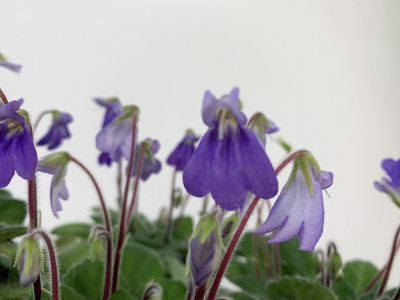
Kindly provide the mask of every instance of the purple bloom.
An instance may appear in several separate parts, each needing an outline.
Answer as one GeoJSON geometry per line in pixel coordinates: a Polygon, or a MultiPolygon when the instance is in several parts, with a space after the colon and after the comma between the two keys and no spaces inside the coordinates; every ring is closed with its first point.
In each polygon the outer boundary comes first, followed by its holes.
{"type": "Polygon", "coordinates": [[[202,114],[204,123],[210,127],[200,142],[196,150],[184,169],[183,180],[185,187],[190,194],[197,197],[202,197],[209,193],[224,210],[235,210],[243,206],[248,191],[261,198],[267,199],[272,197],[277,193],[278,183],[274,170],[265,152],[250,129],[245,127],[246,117],[239,108],[238,88],[234,88],[229,95],[223,97],[218,101],[208,90],[204,96],[202,114]]]}
{"type": "Polygon", "coordinates": [[[167,159],[167,164],[174,166],[177,171],[183,171],[187,163],[191,157],[195,150],[195,146],[194,145],[200,137],[195,136],[195,134],[189,131],[186,134],[182,140],[176,147],[167,159]]]}
{"type": "Polygon", "coordinates": [[[324,213],[322,190],[331,186],[333,182],[333,173],[324,171],[318,171],[311,165],[306,166],[306,171],[296,159],[295,165],[290,178],[288,182],[282,190],[267,219],[254,233],[257,234],[264,234],[279,228],[281,229],[269,240],[269,243],[278,243],[286,241],[298,235],[300,243],[300,250],[312,252],[323,231],[324,213]]]}
{"type": "MultiPolygon", "coordinates": [[[[130,155],[131,147],[131,143],[133,120],[133,109],[137,109],[134,107],[127,107],[125,110],[121,109],[119,116],[109,123],[97,134],[96,141],[96,147],[101,151],[108,154],[110,159],[115,162],[119,162],[122,157],[124,157],[128,160],[130,155]]],[[[105,162],[108,160],[103,158],[105,162]]]]}
{"type": "MultiPolygon", "coordinates": [[[[121,105],[118,99],[114,99],[107,100],[100,98],[95,98],[94,101],[98,104],[106,109],[106,110],[102,126],[103,129],[105,127],[113,121],[119,116],[120,112],[121,105]]],[[[107,152],[102,152],[99,157],[98,160],[101,165],[106,163],[108,167],[112,164],[112,160],[110,156],[107,152]]]]}
{"type": "Polygon", "coordinates": [[[68,154],[64,152],[60,152],[47,156],[39,162],[37,170],[43,172],[53,175],[50,192],[50,201],[52,210],[54,215],[59,218],[58,212],[62,210],[62,204],[60,198],[67,201],[69,197],[69,193],[66,186],[65,178],[67,171],[67,163],[69,162],[69,158],[68,154]]]}
{"type": "Polygon", "coordinates": [[[48,150],[52,150],[56,148],[61,144],[63,139],[69,138],[71,135],[67,125],[73,121],[72,116],[68,113],[61,113],[56,110],[53,114],[53,119],[52,124],[49,129],[47,133],[38,141],[37,145],[41,146],[44,145],[48,145],[48,150]]]}
{"type": "MultiPolygon", "coordinates": [[[[140,147],[148,147],[148,149],[145,149],[143,160],[141,173],[140,177],[144,182],[148,179],[151,174],[156,174],[160,172],[162,166],[160,161],[154,155],[159,151],[160,147],[160,143],[156,140],[147,139],[143,142],[142,142],[140,147]]],[[[135,157],[132,172],[132,178],[136,175],[139,159],[139,151],[140,153],[139,146],[135,153],[135,157]]]]}
{"type": "Polygon", "coordinates": [[[30,180],[34,177],[36,167],[38,160],[36,150],[34,146],[30,131],[27,126],[25,120],[17,111],[23,103],[23,99],[16,101],[12,101],[0,107],[0,164],[1,168],[0,177],[0,188],[7,186],[13,177],[15,172],[24,179],[30,180]]]}
{"type": "Polygon", "coordinates": [[[380,182],[376,181],[374,183],[375,188],[379,191],[383,192],[389,195],[394,203],[400,208],[400,158],[396,161],[392,159],[384,159],[381,164],[381,167],[385,170],[388,175],[390,179],[383,177],[380,182]]]}
{"type": "Polygon", "coordinates": [[[10,70],[14,72],[19,73],[21,71],[22,67],[22,65],[11,63],[5,60],[4,59],[0,53],[0,66],[1,66],[10,70]]]}

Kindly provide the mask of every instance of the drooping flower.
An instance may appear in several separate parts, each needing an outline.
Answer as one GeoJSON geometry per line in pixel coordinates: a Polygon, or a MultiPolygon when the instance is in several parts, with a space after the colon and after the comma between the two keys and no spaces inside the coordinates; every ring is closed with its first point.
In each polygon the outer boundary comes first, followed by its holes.
{"type": "Polygon", "coordinates": [[[53,175],[50,192],[50,201],[52,210],[54,215],[59,218],[58,212],[62,210],[62,204],[60,198],[67,201],[69,197],[69,193],[66,186],[65,178],[67,171],[67,165],[70,160],[68,153],[64,152],[59,152],[44,157],[43,159],[39,161],[37,169],[38,171],[46,173],[53,175]]]}
{"type": "Polygon", "coordinates": [[[268,119],[264,114],[260,113],[256,113],[251,119],[249,122],[250,123],[248,127],[252,130],[257,139],[263,147],[264,149],[266,146],[266,135],[269,134],[275,133],[279,131],[279,127],[276,126],[274,122],[268,119]]]}
{"type": "Polygon", "coordinates": [[[4,56],[0,53],[0,66],[1,66],[10,70],[14,72],[19,73],[21,71],[22,67],[22,65],[11,63],[6,60],[4,56]]]}
{"type": "MultiPolygon", "coordinates": [[[[94,101],[99,105],[105,108],[106,110],[102,126],[102,130],[105,127],[113,121],[119,116],[120,112],[121,105],[118,99],[117,98],[105,99],[99,98],[95,98],[94,101]]],[[[109,154],[106,152],[102,152],[99,156],[98,160],[100,164],[105,164],[109,166],[111,165],[112,161],[109,154]]]]}
{"type": "Polygon", "coordinates": [[[73,121],[72,116],[68,113],[61,113],[58,111],[54,111],[52,115],[53,115],[53,120],[48,132],[37,142],[37,146],[48,145],[48,150],[52,150],[56,148],[61,144],[63,139],[69,138],[71,135],[67,125],[73,121]]]}
{"type": "Polygon", "coordinates": [[[324,217],[324,211],[322,190],[331,186],[333,182],[333,173],[325,171],[321,171],[317,163],[310,153],[306,152],[295,160],[293,170],[287,183],[275,203],[267,219],[254,233],[257,234],[264,234],[279,228],[279,230],[269,241],[269,243],[280,243],[288,240],[298,235],[300,243],[300,250],[312,252],[323,231],[324,217]]]}
{"type": "Polygon", "coordinates": [[[124,156],[128,161],[130,155],[131,147],[132,130],[133,120],[133,114],[134,110],[138,110],[138,108],[134,106],[127,106],[121,108],[119,115],[114,120],[109,123],[97,134],[96,139],[96,147],[101,151],[107,153],[112,161],[117,162],[124,156]]]}
{"type": "Polygon", "coordinates": [[[160,172],[162,166],[160,161],[154,155],[160,150],[160,144],[157,140],[153,140],[148,138],[140,144],[135,152],[135,157],[132,172],[132,177],[136,176],[137,170],[139,164],[140,152],[140,147],[144,147],[144,153],[142,166],[140,178],[145,181],[149,178],[151,174],[156,174],[160,172]]]}
{"type": "Polygon", "coordinates": [[[38,242],[35,238],[30,237],[26,237],[22,239],[22,240],[17,250],[15,262],[14,267],[18,264],[20,279],[20,283],[22,287],[26,287],[35,282],[40,273],[40,271],[44,272],[44,262],[43,255],[38,242]]]}
{"type": "Polygon", "coordinates": [[[389,177],[389,179],[382,177],[380,182],[375,180],[374,186],[377,190],[385,193],[389,195],[393,202],[400,208],[400,158],[396,161],[392,159],[388,158],[381,161],[381,166],[386,172],[389,177]]]}
{"type": "Polygon", "coordinates": [[[193,154],[195,150],[194,144],[198,141],[199,137],[198,137],[190,130],[188,130],[184,137],[181,141],[175,148],[172,152],[167,159],[167,164],[174,166],[177,171],[183,171],[187,163],[193,154]]]}
{"type": "Polygon", "coordinates": [[[278,183],[272,166],[264,150],[250,129],[245,127],[246,117],[239,108],[238,88],[234,88],[229,95],[223,97],[218,101],[208,90],[204,96],[202,114],[204,123],[210,127],[200,142],[196,150],[184,169],[183,180],[186,189],[192,196],[202,197],[210,193],[220,207],[226,210],[235,210],[243,205],[248,191],[261,198],[267,199],[272,197],[277,193],[278,183]]]}
{"type": "Polygon", "coordinates": [[[28,118],[26,112],[19,110],[21,105],[23,104],[23,99],[12,101],[4,105],[0,106],[0,164],[1,168],[0,175],[0,188],[7,186],[16,172],[22,179],[31,180],[34,176],[38,160],[36,150],[34,146],[31,134],[26,122],[28,118]]]}

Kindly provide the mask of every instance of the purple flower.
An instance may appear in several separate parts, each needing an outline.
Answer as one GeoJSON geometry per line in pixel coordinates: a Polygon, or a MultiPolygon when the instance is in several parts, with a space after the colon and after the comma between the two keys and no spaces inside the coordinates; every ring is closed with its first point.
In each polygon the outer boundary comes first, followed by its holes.
{"type": "Polygon", "coordinates": [[[72,116],[68,113],[61,113],[56,110],[53,114],[53,119],[52,124],[47,133],[37,142],[37,146],[48,145],[48,150],[52,150],[56,148],[61,144],[63,139],[69,138],[71,135],[67,125],[73,121],[72,116]]]}
{"type": "MultiPolygon", "coordinates": [[[[102,126],[102,130],[105,127],[113,121],[119,116],[120,112],[121,105],[118,99],[114,98],[107,100],[100,98],[95,98],[94,101],[98,104],[106,109],[106,110],[102,126]]],[[[108,167],[112,164],[112,160],[107,152],[102,152],[99,157],[98,160],[101,165],[106,163],[108,167]]]]}
{"type": "MultiPolygon", "coordinates": [[[[333,182],[333,173],[320,170],[318,166],[311,163],[301,162],[302,158],[297,158],[295,162],[293,170],[288,182],[282,190],[267,219],[254,233],[257,234],[264,234],[279,228],[279,230],[269,241],[269,243],[280,243],[288,240],[298,235],[300,243],[300,250],[312,252],[323,231],[324,213],[322,190],[331,186],[333,182]]],[[[310,155],[309,152],[306,156],[310,155]]]]}
{"type": "Polygon", "coordinates": [[[22,65],[11,63],[5,60],[5,59],[0,53],[0,66],[1,66],[10,70],[14,72],[19,73],[21,71],[22,67],[22,65]]]}
{"type": "MultiPolygon", "coordinates": [[[[131,144],[133,121],[133,111],[136,107],[131,106],[122,108],[117,118],[116,118],[105,126],[96,136],[96,147],[101,151],[108,154],[110,159],[115,162],[119,162],[122,157],[125,157],[128,161],[130,154],[131,148],[131,144]]],[[[103,158],[105,162],[108,160],[103,158]]]]}
{"type": "Polygon", "coordinates": [[[200,142],[196,150],[184,169],[183,182],[188,193],[197,197],[202,197],[209,193],[224,210],[235,210],[243,206],[248,191],[261,198],[267,199],[272,197],[277,193],[278,185],[274,170],[264,150],[250,129],[245,127],[246,117],[239,108],[238,88],[234,88],[229,95],[223,97],[218,101],[208,90],[204,96],[202,114],[204,123],[210,127],[200,142]]]}
{"type": "Polygon", "coordinates": [[[182,140],[176,147],[172,152],[167,159],[167,164],[174,166],[177,171],[183,171],[187,163],[191,157],[195,150],[195,148],[194,144],[198,141],[199,137],[198,137],[193,133],[194,132],[188,131],[182,140]]]}
{"type": "Polygon", "coordinates": [[[266,135],[269,134],[275,133],[279,131],[279,127],[276,126],[274,122],[266,118],[264,114],[260,113],[258,113],[253,116],[249,122],[249,127],[252,131],[261,145],[265,150],[266,144],[266,135]]]}
{"type": "Polygon", "coordinates": [[[392,159],[384,159],[381,163],[381,167],[385,170],[388,175],[390,179],[382,177],[380,182],[376,181],[374,183],[375,188],[379,191],[383,192],[389,195],[393,202],[400,208],[400,158],[396,161],[392,159]]]}
{"type": "MultiPolygon", "coordinates": [[[[34,177],[36,167],[38,160],[36,150],[34,146],[30,131],[26,124],[25,117],[22,117],[17,111],[23,103],[23,99],[16,101],[12,101],[0,107],[0,164],[1,168],[0,175],[0,188],[7,186],[13,177],[15,172],[24,179],[30,180],[34,177]]],[[[22,114],[27,114],[22,111],[19,112],[22,114]]]]}
{"type": "MultiPolygon", "coordinates": [[[[156,174],[160,172],[162,166],[160,161],[154,155],[158,152],[160,148],[160,144],[157,140],[153,140],[149,138],[142,142],[140,147],[145,147],[141,173],[140,177],[144,182],[148,179],[151,174],[156,174]]],[[[138,148],[135,152],[135,157],[132,172],[132,178],[136,175],[137,170],[139,161],[139,154],[140,150],[138,146],[138,148]]]]}
{"type": "Polygon", "coordinates": [[[60,198],[64,200],[68,200],[69,196],[65,181],[65,177],[67,172],[67,165],[69,161],[69,155],[65,152],[61,152],[49,155],[40,160],[37,169],[38,171],[47,173],[53,175],[50,192],[50,201],[52,210],[54,215],[59,218],[58,212],[62,210],[62,204],[60,198]]]}

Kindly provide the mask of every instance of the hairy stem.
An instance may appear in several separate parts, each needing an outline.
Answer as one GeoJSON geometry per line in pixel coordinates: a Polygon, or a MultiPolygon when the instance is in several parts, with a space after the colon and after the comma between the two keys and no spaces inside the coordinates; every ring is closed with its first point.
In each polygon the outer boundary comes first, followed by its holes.
{"type": "Polygon", "coordinates": [[[168,243],[171,232],[172,222],[172,218],[173,210],[175,205],[175,201],[176,179],[177,172],[176,167],[173,172],[171,186],[170,204],[167,221],[165,234],[164,239],[165,243],[168,243]]]}
{"type": "Polygon", "coordinates": [[[6,104],[8,103],[8,99],[7,98],[1,89],[0,87],[0,97],[3,103],[6,104]]]}

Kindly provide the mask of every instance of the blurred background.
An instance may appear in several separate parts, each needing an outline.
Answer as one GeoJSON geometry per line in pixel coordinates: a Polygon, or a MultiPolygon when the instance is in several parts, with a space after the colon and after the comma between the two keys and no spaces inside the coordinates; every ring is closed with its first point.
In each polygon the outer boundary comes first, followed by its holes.
{"type": "MultiPolygon", "coordinates": [[[[325,224],[323,236],[316,247],[325,248],[329,241],[335,241],[344,260],[359,259],[372,260],[379,269],[387,262],[395,230],[400,222],[400,210],[383,194],[374,190],[373,181],[385,175],[379,164],[384,157],[400,158],[399,122],[400,102],[400,2],[395,0],[379,1],[178,1],[80,1],[56,2],[48,0],[24,1],[2,0],[0,6],[0,51],[9,61],[22,64],[23,68],[19,75],[0,68],[0,86],[10,100],[25,98],[24,109],[29,111],[34,121],[42,110],[55,109],[70,112],[75,119],[70,128],[74,138],[64,142],[62,148],[84,162],[95,174],[110,206],[116,208],[116,168],[99,167],[97,160],[99,152],[95,147],[95,137],[101,126],[104,110],[93,103],[93,97],[118,97],[123,104],[137,104],[140,108],[139,138],[153,137],[161,142],[159,157],[163,162],[189,127],[202,135],[207,129],[201,119],[201,105],[204,91],[209,89],[218,97],[229,92],[233,86],[238,86],[247,117],[258,111],[263,112],[280,127],[280,134],[296,149],[306,148],[314,154],[322,168],[335,174],[334,185],[329,189],[330,199],[325,195],[325,224]]],[[[51,176],[39,174],[39,198],[43,228],[50,229],[67,222],[88,220],[92,207],[98,204],[97,196],[87,176],[75,166],[70,165],[66,182],[71,195],[58,219],[51,213],[49,195],[51,176]]],[[[139,211],[155,220],[161,207],[168,206],[172,168],[164,164],[162,172],[141,185],[139,211]]],[[[270,140],[266,149],[275,167],[281,162],[286,153],[270,140]]],[[[8,187],[17,197],[26,198],[27,185],[16,175],[8,187]]],[[[400,258],[396,259],[390,282],[392,286],[400,282],[400,258]]],[[[36,133],[37,140],[45,133],[52,120],[47,115],[36,133]]],[[[196,216],[201,206],[200,199],[192,198],[188,209],[196,216]]],[[[279,176],[280,188],[284,185],[290,169],[279,176]]],[[[39,148],[39,157],[47,154],[46,150],[39,148]]]]}

